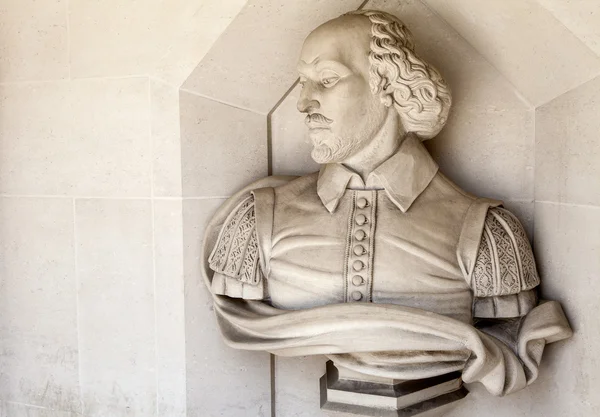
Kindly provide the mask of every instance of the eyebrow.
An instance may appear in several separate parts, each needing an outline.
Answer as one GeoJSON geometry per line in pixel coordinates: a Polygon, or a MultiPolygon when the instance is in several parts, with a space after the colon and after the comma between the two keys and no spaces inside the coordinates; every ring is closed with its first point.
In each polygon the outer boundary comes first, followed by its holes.
{"type": "Polygon", "coordinates": [[[329,66],[350,72],[349,68],[343,64],[337,61],[330,60],[328,61],[322,61],[318,62],[316,66],[318,71],[322,70],[322,67],[326,67],[329,66]]]}
{"type": "Polygon", "coordinates": [[[343,71],[351,72],[350,68],[341,63],[337,61],[331,60],[320,61],[318,57],[310,63],[300,60],[298,66],[298,71],[301,75],[305,72],[301,70],[314,65],[316,71],[318,72],[323,70],[323,67],[332,67],[332,69],[336,69],[343,71]]]}

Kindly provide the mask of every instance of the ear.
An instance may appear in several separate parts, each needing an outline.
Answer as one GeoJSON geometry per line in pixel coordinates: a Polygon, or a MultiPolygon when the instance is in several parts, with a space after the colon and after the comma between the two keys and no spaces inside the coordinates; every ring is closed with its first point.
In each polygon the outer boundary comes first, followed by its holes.
{"type": "Polygon", "coordinates": [[[391,107],[393,103],[393,100],[390,94],[386,93],[382,93],[381,95],[380,93],[380,101],[387,107],[391,107]]]}
{"type": "Polygon", "coordinates": [[[381,77],[376,85],[372,89],[373,94],[379,95],[380,101],[387,107],[391,107],[393,103],[393,98],[390,92],[386,91],[390,85],[390,84],[385,77],[381,77]]]}

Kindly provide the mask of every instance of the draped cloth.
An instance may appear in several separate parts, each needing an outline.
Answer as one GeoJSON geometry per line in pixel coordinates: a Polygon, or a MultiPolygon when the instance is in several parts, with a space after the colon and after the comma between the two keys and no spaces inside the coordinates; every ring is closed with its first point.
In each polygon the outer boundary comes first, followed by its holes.
{"type": "MultiPolygon", "coordinates": [[[[515,345],[510,347],[498,339],[466,323],[424,310],[391,304],[356,303],[348,304],[334,304],[303,310],[282,310],[271,306],[265,302],[231,298],[213,294],[215,314],[225,341],[230,347],[247,350],[260,350],[283,356],[326,355],[338,365],[367,375],[405,380],[428,378],[460,370],[465,383],[481,382],[492,395],[500,396],[520,390],[537,378],[539,365],[546,344],[570,337],[572,332],[560,304],[553,301],[543,302],[527,314],[520,324],[515,345]]],[[[210,290],[212,274],[207,261],[219,230],[228,214],[248,189],[244,189],[226,202],[206,228],[202,258],[204,280],[210,290]]],[[[272,186],[287,182],[288,178],[269,177],[268,185],[272,186]]]]}

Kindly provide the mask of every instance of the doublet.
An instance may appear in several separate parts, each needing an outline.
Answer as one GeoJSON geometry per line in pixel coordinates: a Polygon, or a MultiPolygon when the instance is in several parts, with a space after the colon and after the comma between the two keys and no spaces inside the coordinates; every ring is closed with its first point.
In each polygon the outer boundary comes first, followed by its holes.
{"type": "Polygon", "coordinates": [[[422,309],[470,323],[474,317],[487,318],[521,317],[537,304],[534,288],[540,283],[529,241],[519,221],[497,201],[475,197],[461,190],[439,171],[437,165],[417,138],[407,137],[395,154],[372,172],[364,182],[357,174],[340,164],[324,165],[320,171],[275,187],[258,187],[242,197],[225,221],[208,262],[214,273],[211,289],[214,293],[231,297],[265,301],[281,309],[297,310],[338,303],[389,303],[422,309]]]}

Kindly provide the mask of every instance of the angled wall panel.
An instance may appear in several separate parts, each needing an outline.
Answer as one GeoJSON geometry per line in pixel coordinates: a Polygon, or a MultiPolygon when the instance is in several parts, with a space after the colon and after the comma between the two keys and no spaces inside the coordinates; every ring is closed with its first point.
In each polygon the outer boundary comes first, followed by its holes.
{"type": "Polygon", "coordinates": [[[297,55],[304,38],[314,27],[340,14],[358,7],[361,2],[356,0],[344,1],[313,0],[307,1],[298,1],[273,0],[269,1],[249,1],[239,14],[188,78],[182,88],[235,106],[248,109],[266,115],[290,87],[297,77],[295,70],[297,55]]]}
{"type": "MultiPolygon", "coordinates": [[[[491,0],[487,1],[473,0],[423,0],[437,13],[450,24],[512,83],[516,86],[532,105],[538,106],[591,79],[600,72],[600,58],[574,35],[568,28],[564,26],[546,9],[535,0],[491,0]]],[[[585,22],[593,22],[588,16],[585,22]]],[[[587,3],[585,0],[573,3],[587,3]]]]}

